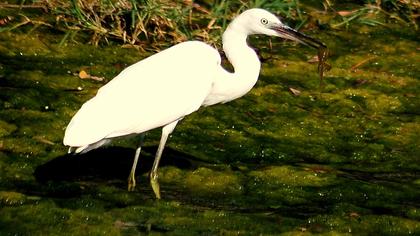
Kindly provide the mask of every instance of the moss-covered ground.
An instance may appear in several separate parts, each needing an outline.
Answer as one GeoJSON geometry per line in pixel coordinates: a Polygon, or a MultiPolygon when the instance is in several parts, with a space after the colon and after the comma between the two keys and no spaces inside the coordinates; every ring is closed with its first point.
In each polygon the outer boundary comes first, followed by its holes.
{"type": "Polygon", "coordinates": [[[78,156],[66,155],[67,149],[62,144],[64,129],[72,116],[86,100],[93,96],[98,89],[127,66],[147,56],[135,49],[109,45],[96,47],[70,41],[60,46],[60,36],[52,32],[19,30],[0,33],[0,235],[141,235],[146,234],[203,235],[296,235],[322,234],[327,235],[420,235],[420,82],[420,45],[416,33],[404,28],[360,26],[341,31],[306,32],[325,42],[332,52],[329,62],[332,66],[321,87],[315,65],[308,62],[317,52],[300,45],[273,39],[273,49],[269,51],[266,37],[253,38],[252,42],[268,60],[263,65],[259,82],[251,92],[244,97],[227,104],[205,108],[185,118],[178,126],[168,142],[159,172],[163,200],[155,200],[147,177],[160,136],[160,130],[151,131],[146,137],[146,145],[139,164],[138,185],[135,192],[127,192],[127,182],[137,138],[118,140],[111,146],[78,156]],[[106,79],[102,82],[76,77],[80,71],[106,79]],[[301,91],[299,95],[292,93],[290,88],[301,91]]]}

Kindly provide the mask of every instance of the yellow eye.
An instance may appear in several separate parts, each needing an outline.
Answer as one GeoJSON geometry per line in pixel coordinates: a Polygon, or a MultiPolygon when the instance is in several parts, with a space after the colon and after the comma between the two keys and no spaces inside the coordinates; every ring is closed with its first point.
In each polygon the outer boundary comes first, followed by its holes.
{"type": "Polygon", "coordinates": [[[268,24],[268,20],[264,18],[263,19],[262,17],[261,22],[263,25],[267,25],[268,24]]]}

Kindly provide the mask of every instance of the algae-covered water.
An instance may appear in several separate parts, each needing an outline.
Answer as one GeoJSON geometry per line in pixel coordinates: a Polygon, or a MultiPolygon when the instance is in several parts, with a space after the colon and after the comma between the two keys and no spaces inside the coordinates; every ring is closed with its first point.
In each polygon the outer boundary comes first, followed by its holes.
{"type": "Polygon", "coordinates": [[[65,126],[84,102],[95,94],[98,89],[124,68],[148,55],[135,49],[109,45],[99,47],[68,41],[60,46],[61,36],[50,32],[21,30],[0,32],[0,235],[140,235],[147,234],[196,235],[318,234],[339,235],[420,235],[420,102],[419,98],[420,46],[416,32],[401,28],[361,26],[339,31],[307,32],[327,44],[332,52],[329,62],[332,66],[321,87],[315,65],[308,62],[317,52],[303,46],[274,39],[273,50],[267,48],[267,36],[251,40],[268,60],[263,65],[260,78],[254,89],[244,97],[227,104],[205,108],[185,118],[177,127],[167,144],[159,173],[163,200],[156,200],[147,177],[160,136],[160,130],[149,132],[139,165],[136,191],[127,192],[127,179],[138,139],[118,140],[111,146],[78,156],[68,156],[62,142],[65,126]],[[80,79],[80,70],[105,80],[80,79]]]}

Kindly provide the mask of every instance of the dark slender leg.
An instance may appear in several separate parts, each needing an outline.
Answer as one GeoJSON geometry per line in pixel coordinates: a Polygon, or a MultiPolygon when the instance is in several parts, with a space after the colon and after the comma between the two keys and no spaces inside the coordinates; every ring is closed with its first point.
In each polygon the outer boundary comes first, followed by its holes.
{"type": "Polygon", "coordinates": [[[157,171],[158,167],[164,147],[166,143],[168,136],[171,134],[175,127],[178,121],[175,121],[163,127],[162,132],[162,134],[160,142],[155,158],[152,169],[150,175],[150,182],[153,190],[157,199],[161,199],[160,192],[160,187],[158,181],[158,176],[157,171]]]}
{"type": "Polygon", "coordinates": [[[128,178],[128,191],[134,191],[136,185],[135,176],[135,172],[140,154],[141,150],[141,148],[143,145],[143,144],[145,133],[141,133],[140,136],[140,141],[135,153],[135,155],[132,167],[130,174],[128,178]]]}

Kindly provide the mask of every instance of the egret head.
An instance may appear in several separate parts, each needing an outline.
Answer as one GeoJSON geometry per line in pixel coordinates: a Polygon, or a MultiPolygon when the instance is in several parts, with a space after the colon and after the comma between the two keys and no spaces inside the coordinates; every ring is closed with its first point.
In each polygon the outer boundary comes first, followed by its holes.
{"type": "Polygon", "coordinates": [[[242,29],[242,31],[248,35],[257,34],[262,34],[272,36],[280,37],[296,41],[315,48],[317,49],[326,47],[323,43],[306,35],[303,34],[284,24],[274,15],[263,9],[256,8],[245,11],[236,18],[233,25],[242,29]]]}

